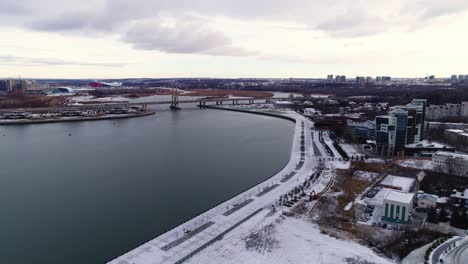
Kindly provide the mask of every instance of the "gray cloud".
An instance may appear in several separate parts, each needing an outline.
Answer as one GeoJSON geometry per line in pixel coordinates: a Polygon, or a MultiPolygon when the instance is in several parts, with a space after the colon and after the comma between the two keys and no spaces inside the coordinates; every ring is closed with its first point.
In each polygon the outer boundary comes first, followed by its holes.
{"type": "Polygon", "coordinates": [[[233,46],[232,41],[221,32],[211,30],[198,21],[187,19],[186,20],[178,21],[173,25],[162,25],[160,21],[148,21],[137,23],[130,28],[123,38],[123,40],[133,45],[136,49],[151,50],[157,50],[169,53],[192,53],[214,55],[236,56],[251,55],[251,53],[241,48],[233,46]]]}
{"type": "Polygon", "coordinates": [[[78,66],[90,66],[113,67],[122,67],[126,65],[122,63],[105,63],[87,62],[77,61],[65,60],[53,58],[48,58],[26,57],[22,57],[7,55],[5,56],[0,56],[0,64],[9,65],[13,64],[16,65],[40,65],[63,66],[67,65],[78,66]]]}

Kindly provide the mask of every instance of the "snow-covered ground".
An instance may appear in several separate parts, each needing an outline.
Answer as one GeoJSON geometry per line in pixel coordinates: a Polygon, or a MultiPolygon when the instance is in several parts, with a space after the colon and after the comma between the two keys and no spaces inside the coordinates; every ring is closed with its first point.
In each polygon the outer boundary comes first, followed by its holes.
{"type": "Polygon", "coordinates": [[[329,133],[328,131],[323,133],[323,138],[324,142],[331,150],[336,158],[341,158],[341,156],[338,151],[337,151],[333,145],[333,140],[330,138],[329,133]]]}
{"type": "Polygon", "coordinates": [[[363,171],[355,171],[353,175],[355,177],[358,179],[366,181],[371,182],[376,179],[381,175],[378,173],[363,171]]]}
{"type": "Polygon", "coordinates": [[[368,163],[374,163],[385,164],[385,160],[378,158],[368,158],[370,159],[366,159],[365,162],[368,163]]]}
{"type": "Polygon", "coordinates": [[[355,157],[361,155],[355,148],[353,145],[349,144],[340,144],[341,148],[345,151],[349,158],[350,157],[354,156],[355,157]]]}
{"type": "Polygon", "coordinates": [[[431,160],[410,159],[404,159],[406,160],[401,160],[397,161],[398,164],[404,167],[408,167],[413,168],[424,170],[434,170],[434,166],[432,164],[431,160]]]}
{"type": "Polygon", "coordinates": [[[190,264],[207,263],[232,264],[236,263],[249,264],[267,263],[272,264],[283,264],[287,263],[302,264],[323,264],[360,263],[389,264],[393,262],[379,256],[370,249],[351,241],[340,240],[321,233],[317,225],[300,218],[289,218],[282,216],[278,213],[271,215],[265,210],[237,228],[223,239],[187,261],[190,264]]]}

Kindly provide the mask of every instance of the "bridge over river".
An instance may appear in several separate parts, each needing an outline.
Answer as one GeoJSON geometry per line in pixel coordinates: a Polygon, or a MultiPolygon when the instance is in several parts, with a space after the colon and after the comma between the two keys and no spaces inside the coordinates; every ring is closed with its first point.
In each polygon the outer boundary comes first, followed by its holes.
{"type": "Polygon", "coordinates": [[[217,105],[221,105],[224,103],[231,103],[234,105],[241,104],[252,104],[261,102],[268,103],[279,99],[265,98],[266,97],[260,98],[246,97],[244,98],[210,98],[187,100],[179,100],[174,98],[170,101],[159,101],[141,102],[127,103],[129,102],[93,104],[79,105],[61,106],[47,107],[23,108],[10,108],[0,109],[0,113],[28,112],[35,113],[40,113],[57,112],[79,110],[96,110],[96,111],[108,109],[113,109],[119,107],[125,108],[132,107],[139,107],[146,109],[148,105],[169,105],[173,109],[180,109],[179,104],[198,104],[199,107],[203,107],[210,104],[217,105]]]}

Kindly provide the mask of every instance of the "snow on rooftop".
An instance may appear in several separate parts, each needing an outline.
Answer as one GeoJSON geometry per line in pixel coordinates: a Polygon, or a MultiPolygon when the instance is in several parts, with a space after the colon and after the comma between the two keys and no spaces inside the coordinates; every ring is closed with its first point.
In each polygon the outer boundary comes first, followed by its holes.
{"type": "Polygon", "coordinates": [[[454,153],[451,152],[437,151],[434,155],[433,157],[437,157],[435,156],[450,158],[459,159],[463,160],[468,161],[468,155],[464,154],[454,153]]]}
{"type": "Polygon", "coordinates": [[[466,189],[462,192],[456,192],[456,193],[451,195],[452,198],[467,199],[468,199],[468,189],[466,189]]]}
{"type": "Polygon", "coordinates": [[[418,200],[429,200],[433,202],[437,202],[439,198],[437,195],[435,195],[423,193],[424,194],[420,194],[417,196],[418,200]]]}
{"type": "Polygon", "coordinates": [[[408,193],[399,191],[391,190],[387,195],[385,198],[385,200],[398,202],[403,203],[410,203],[412,202],[414,197],[414,193],[408,193]]]}
{"type": "Polygon", "coordinates": [[[394,188],[399,189],[406,192],[410,191],[415,182],[415,179],[406,177],[402,177],[398,176],[388,175],[380,184],[383,186],[393,187],[394,188]]]}
{"type": "Polygon", "coordinates": [[[412,144],[411,144],[404,146],[407,148],[435,148],[439,149],[446,148],[451,148],[451,147],[440,143],[428,141],[429,140],[424,140],[418,143],[412,144]]]}

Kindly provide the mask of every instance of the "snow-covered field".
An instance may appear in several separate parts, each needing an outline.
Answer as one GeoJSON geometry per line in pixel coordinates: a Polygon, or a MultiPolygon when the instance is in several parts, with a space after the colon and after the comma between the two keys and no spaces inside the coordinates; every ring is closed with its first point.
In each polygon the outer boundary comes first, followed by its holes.
{"type": "Polygon", "coordinates": [[[358,179],[371,182],[376,179],[381,175],[378,173],[363,171],[355,171],[353,175],[355,177],[358,179]]]}
{"type": "Polygon", "coordinates": [[[340,240],[321,233],[317,225],[302,219],[284,217],[277,213],[270,215],[266,210],[240,226],[219,241],[187,261],[188,264],[211,263],[226,263],[257,264],[261,263],[276,264],[290,263],[299,264],[327,264],[352,263],[385,264],[393,262],[379,256],[370,249],[351,241],[340,240]]]}

